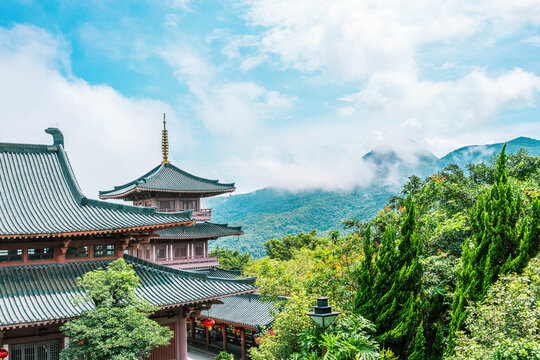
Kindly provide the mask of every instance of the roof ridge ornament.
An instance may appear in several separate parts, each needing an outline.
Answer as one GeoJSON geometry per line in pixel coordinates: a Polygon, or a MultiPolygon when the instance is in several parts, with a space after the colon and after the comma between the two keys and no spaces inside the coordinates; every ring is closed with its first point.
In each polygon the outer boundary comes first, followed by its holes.
{"type": "Polygon", "coordinates": [[[53,136],[53,145],[60,145],[64,146],[64,138],[62,132],[57,128],[49,128],[45,129],[45,132],[53,136]]]}
{"type": "Polygon", "coordinates": [[[163,120],[162,141],[162,153],[163,159],[161,163],[164,164],[170,164],[169,160],[168,159],[169,146],[168,141],[168,132],[166,128],[166,115],[164,112],[163,116],[163,120]]]}

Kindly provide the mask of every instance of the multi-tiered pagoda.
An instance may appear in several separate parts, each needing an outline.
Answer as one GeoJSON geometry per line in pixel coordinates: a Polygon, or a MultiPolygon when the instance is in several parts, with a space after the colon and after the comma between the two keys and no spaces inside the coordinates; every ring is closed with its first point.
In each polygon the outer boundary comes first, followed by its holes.
{"type": "Polygon", "coordinates": [[[72,301],[84,291],[77,286],[76,279],[89,271],[105,267],[115,259],[123,257],[134,269],[141,282],[136,294],[160,309],[152,316],[157,322],[172,329],[176,333],[170,345],[155,349],[149,360],[187,360],[187,318],[193,324],[197,316],[224,297],[252,293],[256,291],[250,281],[212,278],[205,274],[169,268],[127,255],[125,251],[133,252],[157,236],[156,232],[178,227],[188,227],[194,223],[189,212],[162,212],[156,212],[156,208],[144,208],[110,203],[86,198],[80,191],[64,149],[63,134],[57,129],[47,129],[54,138],[53,145],[40,145],[0,143],[0,349],[4,360],[58,360],[60,352],[66,341],[59,329],[60,325],[91,309],[93,304],[77,304],[72,301]]]}
{"type": "Polygon", "coordinates": [[[183,269],[192,269],[214,267],[219,266],[219,258],[209,256],[208,241],[224,236],[239,235],[243,234],[241,227],[231,227],[226,224],[217,224],[210,222],[212,214],[211,209],[201,209],[201,199],[236,191],[234,183],[221,183],[217,180],[211,180],[193,175],[174,166],[168,159],[168,137],[164,115],[162,137],[162,147],[163,159],[161,163],[150,171],[137,179],[108,191],[100,191],[99,195],[100,199],[120,199],[133,202],[133,205],[144,207],[155,207],[159,213],[190,211],[193,219],[197,222],[191,227],[175,227],[157,232],[158,236],[152,237],[149,243],[127,252],[131,255],[160,264],[183,269]]]}

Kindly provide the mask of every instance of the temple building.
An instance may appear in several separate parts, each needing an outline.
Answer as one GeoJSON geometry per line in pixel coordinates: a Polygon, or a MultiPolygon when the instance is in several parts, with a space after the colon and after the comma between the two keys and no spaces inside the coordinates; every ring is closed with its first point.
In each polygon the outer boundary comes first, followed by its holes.
{"type": "MultiPolygon", "coordinates": [[[[169,206],[166,211],[158,211],[154,208],[130,206],[89,199],[83,195],[76,181],[64,148],[63,134],[57,129],[51,128],[45,131],[54,137],[53,145],[39,145],[0,143],[0,347],[10,352],[6,360],[57,360],[65,340],[59,329],[62,324],[90,309],[92,304],[76,305],[71,301],[83,292],[76,284],[76,279],[89,271],[105,267],[114,260],[123,257],[134,269],[141,282],[136,294],[160,309],[152,318],[175,331],[175,336],[170,345],[153,350],[151,359],[187,359],[187,321],[194,322],[196,317],[216,304],[222,304],[221,298],[256,293],[252,280],[216,278],[202,272],[187,271],[164,266],[125,254],[129,252],[134,254],[154,243],[160,231],[180,231],[196,226],[191,211],[175,211],[169,206]]],[[[156,242],[149,257],[162,258],[156,242]]],[[[175,248],[166,248],[162,251],[175,253],[175,248]]],[[[215,182],[215,187],[224,186],[215,182]]]]}
{"type": "MultiPolygon", "coordinates": [[[[168,158],[168,136],[164,117],[162,135],[162,163],[135,180],[107,191],[100,191],[99,195],[100,199],[122,199],[140,207],[154,207],[158,213],[166,214],[175,211],[190,211],[195,222],[191,227],[179,226],[157,231],[157,236],[151,236],[149,244],[143,244],[139,248],[126,250],[132,256],[159,264],[185,270],[195,274],[204,274],[210,279],[238,279],[242,277],[241,271],[223,269],[219,268],[219,259],[208,255],[208,241],[219,237],[243,234],[241,227],[232,227],[225,224],[217,224],[210,222],[212,214],[211,209],[201,209],[201,198],[230,193],[236,190],[234,183],[221,183],[216,180],[210,180],[190,174],[171,164],[168,158]]],[[[274,320],[273,314],[277,311],[271,302],[257,294],[247,294],[224,299],[203,312],[193,321],[188,324],[190,342],[210,348],[226,351],[233,347],[238,348],[242,359],[247,358],[247,348],[256,345],[255,338],[263,332],[269,329],[274,320]],[[210,318],[216,326],[211,327],[205,326],[201,323],[210,318]]],[[[256,278],[242,278],[245,283],[255,283],[256,278]]]]}
{"type": "Polygon", "coordinates": [[[193,175],[182,170],[170,163],[168,159],[168,135],[164,115],[162,135],[162,150],[163,160],[160,164],[142,176],[124,185],[116,186],[111,190],[99,192],[100,199],[120,199],[132,202],[134,206],[145,207],[155,207],[158,213],[166,213],[182,211],[190,211],[195,224],[189,227],[179,226],[156,232],[156,237],[151,237],[150,242],[136,249],[129,249],[128,253],[136,257],[171,267],[183,269],[192,269],[218,267],[219,263],[219,258],[209,256],[208,245],[208,240],[214,240],[220,237],[243,234],[241,227],[231,227],[226,224],[216,224],[211,222],[212,213],[211,209],[201,209],[201,199],[236,191],[234,183],[221,183],[217,180],[211,180],[193,175]]]}

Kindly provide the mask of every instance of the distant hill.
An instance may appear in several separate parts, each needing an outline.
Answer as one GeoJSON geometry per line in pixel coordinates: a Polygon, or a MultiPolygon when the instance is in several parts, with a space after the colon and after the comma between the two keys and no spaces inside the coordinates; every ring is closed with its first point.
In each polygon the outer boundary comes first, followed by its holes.
{"type": "MultiPolygon", "coordinates": [[[[495,144],[466,146],[453,151],[441,158],[438,162],[438,168],[442,168],[449,164],[457,164],[462,167],[470,163],[488,162],[494,155],[500,153],[504,144],[505,143],[497,143],[495,144]]],[[[536,156],[540,155],[540,141],[538,140],[526,137],[520,137],[507,142],[506,154],[514,153],[523,148],[533,155],[536,156]]]]}
{"type": "Polygon", "coordinates": [[[270,188],[266,188],[251,193],[211,199],[208,204],[213,210],[212,221],[233,224],[241,224],[245,233],[242,237],[236,237],[222,238],[211,242],[212,245],[225,246],[250,253],[257,258],[265,255],[262,244],[272,238],[318,229],[323,233],[329,230],[342,229],[340,221],[345,219],[356,218],[369,219],[378,211],[392,193],[384,188],[357,189],[346,192],[335,192],[319,190],[292,192],[270,188]]]}
{"type": "MultiPolygon", "coordinates": [[[[480,146],[476,145],[463,147],[453,151],[440,159],[412,142],[409,148],[402,152],[398,152],[388,147],[377,148],[365,155],[363,159],[375,165],[377,170],[376,183],[366,187],[359,187],[349,191],[306,190],[297,192],[266,188],[251,193],[208,199],[205,204],[213,209],[213,221],[235,225],[242,225],[245,233],[242,237],[222,238],[211,242],[211,246],[223,246],[251,253],[256,257],[265,256],[263,243],[272,238],[279,238],[285,235],[306,232],[316,229],[322,234],[330,230],[342,230],[341,220],[354,218],[368,220],[387,204],[388,197],[397,193],[400,185],[411,175],[427,176],[451,163],[455,163],[463,167],[467,163],[487,162],[502,149],[503,143],[480,146]]],[[[513,153],[523,148],[536,156],[540,156],[540,140],[523,137],[507,142],[507,153],[513,153]]]]}
{"type": "Polygon", "coordinates": [[[413,141],[399,145],[399,151],[389,146],[381,146],[374,149],[363,156],[363,160],[373,165],[376,170],[375,178],[379,181],[382,179],[384,184],[390,186],[399,187],[406,178],[412,174],[416,174],[420,176],[425,176],[430,175],[436,166],[439,159],[429,151],[421,147],[413,141]]]}

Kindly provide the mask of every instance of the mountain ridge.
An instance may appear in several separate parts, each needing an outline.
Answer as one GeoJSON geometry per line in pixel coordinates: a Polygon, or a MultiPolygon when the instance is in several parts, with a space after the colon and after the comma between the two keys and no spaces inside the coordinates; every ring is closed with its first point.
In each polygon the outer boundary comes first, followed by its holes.
{"type": "MultiPolygon", "coordinates": [[[[452,163],[456,163],[462,167],[468,163],[486,162],[503,148],[504,143],[463,146],[439,158],[426,150],[416,163],[399,161],[401,158],[395,150],[388,151],[372,150],[363,156],[364,161],[373,161],[377,167],[376,177],[379,181],[374,184],[356,187],[348,191],[342,190],[334,191],[319,189],[292,191],[268,187],[244,194],[207,199],[206,204],[213,209],[213,221],[243,226],[245,234],[237,238],[221,238],[212,242],[210,247],[223,246],[251,253],[256,257],[264,256],[264,243],[270,239],[309,231],[316,229],[322,233],[331,230],[342,230],[341,220],[353,218],[368,220],[387,204],[388,197],[397,193],[402,183],[412,174],[424,177],[452,163]],[[387,176],[397,169],[399,176],[395,182],[380,181],[381,177],[387,176]]],[[[529,137],[520,137],[507,142],[507,153],[514,153],[523,148],[535,156],[540,156],[540,141],[529,137]]]]}

